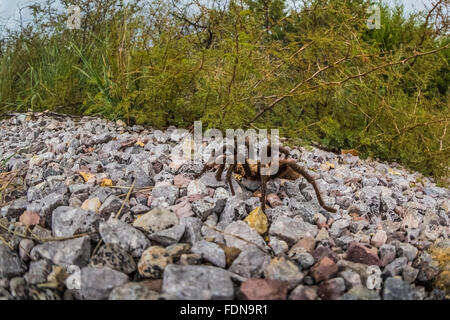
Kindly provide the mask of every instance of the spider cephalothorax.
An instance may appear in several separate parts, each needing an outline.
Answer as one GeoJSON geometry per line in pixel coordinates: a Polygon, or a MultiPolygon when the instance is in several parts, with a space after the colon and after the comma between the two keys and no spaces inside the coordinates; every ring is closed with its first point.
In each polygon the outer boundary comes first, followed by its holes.
{"type": "MultiPolygon", "coordinates": [[[[227,165],[229,166],[226,175],[226,180],[229,184],[232,195],[236,195],[231,182],[231,176],[233,172],[237,173],[242,170],[243,176],[248,179],[260,180],[261,184],[261,207],[265,211],[266,197],[266,190],[267,182],[271,179],[280,178],[288,180],[296,180],[302,176],[313,186],[319,203],[325,210],[335,213],[336,209],[326,205],[323,200],[314,178],[308,173],[306,169],[298,165],[295,159],[289,158],[290,154],[289,150],[278,144],[278,154],[274,155],[271,154],[271,141],[267,147],[267,155],[271,161],[262,166],[261,161],[253,161],[248,158],[248,152],[242,157],[238,157],[238,151],[237,140],[235,137],[232,158],[233,161],[225,161],[232,155],[227,153],[227,145],[223,145],[222,154],[216,157],[214,150],[210,158],[206,163],[202,170],[197,176],[198,177],[208,170],[212,169],[218,165],[218,168],[215,175],[216,180],[221,181],[224,170],[227,165]],[[267,168],[271,167],[272,161],[278,161],[278,170],[267,173],[268,169],[264,174],[262,168],[267,168]],[[238,164],[238,159],[244,159],[243,164],[238,164]]],[[[249,140],[245,139],[246,150],[248,150],[249,144],[249,140]]]]}

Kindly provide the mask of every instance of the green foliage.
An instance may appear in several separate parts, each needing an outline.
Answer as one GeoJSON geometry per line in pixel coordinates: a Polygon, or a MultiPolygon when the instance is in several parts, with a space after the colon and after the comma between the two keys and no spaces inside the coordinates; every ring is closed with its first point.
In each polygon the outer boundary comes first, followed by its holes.
{"type": "MultiPolygon", "coordinates": [[[[187,128],[200,118],[206,127],[223,129],[253,126],[278,129],[294,143],[314,141],[333,149],[357,149],[361,155],[400,162],[424,173],[444,180],[449,174],[449,114],[448,93],[450,53],[448,47],[448,28],[436,14],[436,10],[427,18],[427,12],[406,15],[401,6],[391,8],[381,3],[381,30],[368,30],[367,25],[367,9],[371,2],[366,0],[305,0],[296,2],[297,8],[282,0],[209,1],[211,5],[189,4],[185,1],[141,0],[48,0],[44,5],[32,5],[34,21],[17,31],[7,30],[0,40],[0,111],[53,110],[70,113],[95,115],[159,127],[174,125],[187,128]],[[80,5],[82,14],[82,30],[69,30],[66,26],[66,13],[55,10],[55,3],[80,5]]],[[[449,7],[445,1],[440,5],[449,7]]]]}

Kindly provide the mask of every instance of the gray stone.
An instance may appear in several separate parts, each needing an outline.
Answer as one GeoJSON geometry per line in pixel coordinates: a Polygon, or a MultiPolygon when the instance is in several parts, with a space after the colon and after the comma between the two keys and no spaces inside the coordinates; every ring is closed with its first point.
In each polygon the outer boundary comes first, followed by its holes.
{"type": "Polygon", "coordinates": [[[304,237],[315,237],[318,232],[318,228],[314,225],[302,221],[298,219],[293,219],[285,216],[281,216],[275,220],[270,227],[269,231],[269,235],[277,237],[285,241],[290,245],[292,245],[300,239],[304,237]]]}
{"type": "Polygon", "coordinates": [[[298,285],[302,281],[304,277],[303,273],[300,270],[293,262],[287,260],[283,257],[277,257],[272,259],[270,263],[264,268],[264,277],[267,279],[285,281],[289,283],[289,288],[292,289],[298,285]]]}
{"type": "Polygon", "coordinates": [[[384,284],[383,293],[383,300],[413,300],[413,292],[409,284],[399,279],[390,277],[385,280],[384,284]]]}
{"type": "Polygon", "coordinates": [[[127,282],[128,282],[128,277],[126,274],[107,268],[98,268],[86,267],[81,270],[80,276],[81,288],[80,292],[83,299],[90,300],[100,300],[108,298],[111,291],[115,288],[121,286],[127,282]]]}
{"type": "Polygon", "coordinates": [[[350,269],[347,269],[339,273],[339,276],[344,279],[344,281],[347,289],[348,288],[352,288],[361,286],[362,284],[360,275],[356,272],[350,269]]]}
{"type": "Polygon", "coordinates": [[[310,253],[306,252],[299,252],[299,253],[295,255],[295,259],[297,262],[302,268],[303,269],[308,269],[315,263],[315,259],[314,258],[310,253]]]}
{"type": "Polygon", "coordinates": [[[234,298],[234,291],[233,284],[227,271],[216,267],[204,266],[192,266],[170,265],[165,269],[162,288],[163,293],[167,294],[181,300],[230,300],[234,298]]]}
{"type": "Polygon", "coordinates": [[[396,250],[395,246],[386,244],[384,245],[382,245],[379,250],[380,256],[381,261],[384,266],[390,263],[395,259],[396,255],[396,250]]]}
{"type": "Polygon", "coordinates": [[[201,255],[203,259],[209,262],[218,267],[225,268],[226,266],[226,258],[225,253],[221,247],[215,243],[203,240],[195,243],[192,248],[191,251],[194,253],[201,255]]]}
{"type": "Polygon", "coordinates": [[[26,196],[13,201],[10,205],[7,211],[6,216],[12,218],[18,218],[27,208],[28,204],[26,196]]]}
{"type": "Polygon", "coordinates": [[[195,217],[182,217],[180,220],[180,224],[185,226],[185,231],[184,235],[181,240],[182,241],[188,243],[192,245],[199,241],[203,240],[202,239],[201,231],[202,223],[200,219],[195,217]]]}
{"type": "Polygon", "coordinates": [[[210,197],[205,197],[205,198],[198,200],[194,201],[192,204],[192,209],[195,214],[203,221],[211,214],[214,213],[220,214],[224,208],[225,203],[222,201],[217,201],[217,200],[210,197]]]}
{"type": "Polygon", "coordinates": [[[127,251],[131,253],[133,257],[140,257],[145,249],[150,246],[150,242],[147,238],[142,232],[131,226],[126,223],[116,219],[112,219],[107,222],[100,223],[99,230],[102,238],[105,243],[109,243],[118,244],[122,247],[127,251]]]}
{"type": "Polygon", "coordinates": [[[159,231],[149,235],[149,239],[157,242],[162,245],[166,246],[178,243],[183,236],[185,232],[185,225],[179,224],[175,226],[165,230],[159,231]]]}
{"type": "Polygon", "coordinates": [[[29,270],[25,275],[24,278],[28,284],[35,284],[47,282],[47,277],[50,273],[52,269],[52,265],[49,260],[43,259],[42,260],[34,261],[30,263],[29,270]]]}
{"type": "MultiPolygon", "coordinates": [[[[99,214],[102,216],[106,217],[113,213],[116,214],[120,209],[122,205],[123,201],[114,195],[110,195],[102,204],[100,208],[99,209],[99,214]]],[[[129,210],[129,206],[126,202],[121,212],[123,213],[127,212],[129,210]]]]}
{"type": "Polygon", "coordinates": [[[75,208],[64,206],[62,206],[55,209],[52,214],[52,231],[54,236],[63,237],[69,237],[77,234],[90,232],[94,232],[98,226],[99,218],[100,218],[95,212],[86,210],[79,208],[75,208]]]}
{"type": "Polygon", "coordinates": [[[19,255],[22,261],[27,262],[31,259],[30,258],[29,256],[31,251],[35,244],[33,240],[29,239],[22,239],[19,244],[19,255]]]}
{"type": "Polygon", "coordinates": [[[172,185],[164,185],[160,186],[157,186],[153,188],[152,193],[152,197],[155,198],[164,198],[164,200],[168,203],[169,207],[170,205],[174,205],[179,196],[179,189],[176,187],[172,185]]]}
{"type": "Polygon", "coordinates": [[[414,246],[408,243],[398,243],[397,250],[397,256],[401,257],[405,257],[409,260],[407,261],[413,261],[416,257],[418,253],[418,249],[414,246]]]}
{"type": "Polygon", "coordinates": [[[242,221],[235,221],[230,224],[226,227],[224,231],[225,235],[224,236],[227,247],[235,247],[243,251],[253,245],[261,249],[267,248],[264,239],[252,228],[246,223],[242,221]]]}
{"type": "Polygon", "coordinates": [[[21,261],[15,252],[13,252],[4,244],[0,242],[0,278],[8,278],[22,274],[26,269],[25,265],[21,261]]]}
{"type": "Polygon", "coordinates": [[[87,235],[79,238],[62,241],[51,241],[35,246],[32,250],[30,254],[33,260],[37,260],[41,258],[47,259],[51,261],[55,264],[67,267],[72,265],[76,265],[81,267],[87,265],[90,257],[90,239],[87,235]]]}
{"type": "Polygon", "coordinates": [[[252,278],[259,277],[263,273],[264,269],[270,262],[270,257],[259,249],[254,247],[250,247],[240,253],[238,257],[234,260],[229,269],[232,272],[247,278],[252,278]]]}
{"type": "Polygon", "coordinates": [[[169,209],[159,208],[154,208],[134,221],[133,226],[144,230],[149,233],[153,233],[164,230],[177,225],[179,221],[177,215],[169,209]]]}

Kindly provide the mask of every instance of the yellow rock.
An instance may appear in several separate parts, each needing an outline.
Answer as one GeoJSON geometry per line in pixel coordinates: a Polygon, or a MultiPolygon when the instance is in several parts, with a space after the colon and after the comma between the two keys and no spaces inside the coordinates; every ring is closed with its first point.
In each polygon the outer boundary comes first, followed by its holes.
{"type": "Polygon", "coordinates": [[[113,186],[112,180],[110,179],[105,178],[100,181],[100,186],[103,187],[108,187],[113,186]]]}
{"type": "Polygon", "coordinates": [[[401,173],[391,168],[388,168],[388,172],[393,175],[397,175],[397,176],[401,175],[401,173]]]}
{"type": "Polygon", "coordinates": [[[142,147],[146,146],[145,145],[143,142],[139,141],[134,144],[141,147],[142,147]]]}
{"type": "Polygon", "coordinates": [[[98,213],[99,207],[100,209],[101,204],[100,200],[97,198],[91,198],[93,199],[88,199],[84,201],[81,207],[83,209],[92,211],[98,213]]]}
{"type": "Polygon", "coordinates": [[[246,223],[260,234],[263,234],[267,232],[268,228],[268,220],[265,214],[260,207],[256,207],[244,220],[246,223]]]}
{"type": "Polygon", "coordinates": [[[92,173],[84,171],[79,171],[79,173],[83,178],[85,182],[87,182],[92,178],[94,178],[94,175],[92,173]]]}

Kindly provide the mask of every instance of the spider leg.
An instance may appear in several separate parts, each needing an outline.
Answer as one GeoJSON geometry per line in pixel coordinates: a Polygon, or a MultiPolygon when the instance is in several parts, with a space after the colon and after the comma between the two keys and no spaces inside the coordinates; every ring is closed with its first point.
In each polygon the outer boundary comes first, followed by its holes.
{"type": "Polygon", "coordinates": [[[231,178],[232,173],[236,166],[237,165],[233,163],[233,165],[232,163],[228,169],[226,176],[226,180],[228,183],[230,187],[231,194],[234,196],[235,194],[234,187],[233,189],[231,178]]]}
{"type": "Polygon", "coordinates": [[[318,201],[321,206],[321,207],[330,212],[335,213],[337,212],[337,210],[333,208],[326,205],[323,200],[320,192],[315,182],[315,180],[305,169],[293,162],[289,162],[288,165],[289,167],[297,172],[303,176],[313,187],[315,191],[318,201]]]}
{"type": "Polygon", "coordinates": [[[265,211],[266,199],[266,194],[267,184],[269,177],[270,176],[265,175],[261,175],[261,200],[260,198],[261,203],[261,207],[263,212],[265,211]]]}
{"type": "Polygon", "coordinates": [[[217,181],[221,181],[223,172],[225,168],[225,162],[221,164],[220,165],[216,172],[215,177],[217,181]]]}

